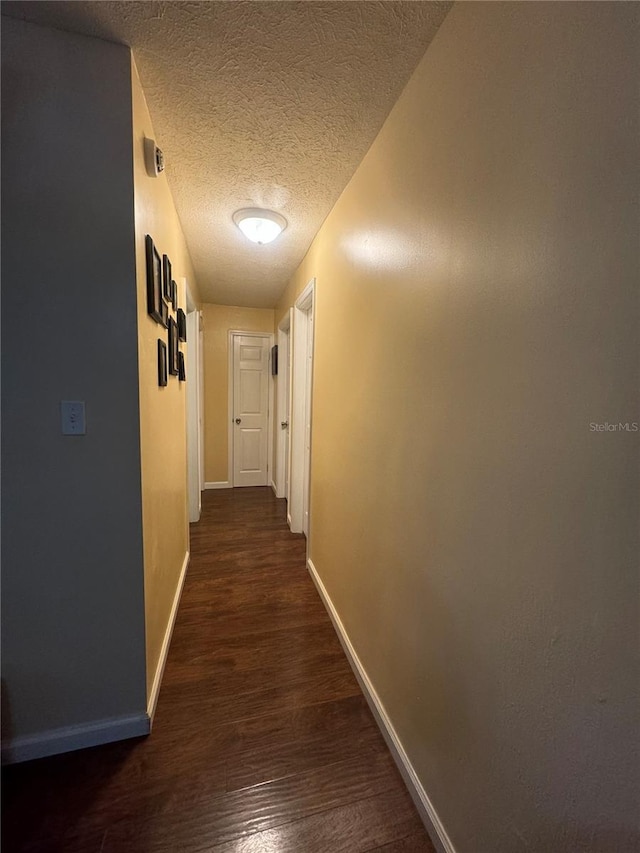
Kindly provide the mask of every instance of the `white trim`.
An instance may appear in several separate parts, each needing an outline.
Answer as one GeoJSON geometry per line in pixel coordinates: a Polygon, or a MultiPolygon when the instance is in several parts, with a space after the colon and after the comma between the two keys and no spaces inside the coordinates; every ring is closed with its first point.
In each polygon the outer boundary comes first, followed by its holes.
{"type": "Polygon", "coordinates": [[[204,414],[205,396],[204,371],[204,323],[202,311],[198,311],[198,357],[199,361],[198,374],[199,382],[198,397],[199,407],[198,411],[199,427],[199,457],[200,461],[199,476],[199,486],[201,493],[204,489],[205,477],[204,414]]]}
{"type": "MultiPolygon", "coordinates": [[[[227,351],[228,367],[228,408],[227,412],[228,426],[228,472],[227,472],[229,487],[234,487],[234,461],[233,457],[234,445],[233,415],[234,407],[234,399],[233,395],[234,385],[233,336],[244,336],[268,338],[270,351],[274,341],[274,333],[265,332],[234,330],[228,330],[228,347],[227,351]]],[[[274,393],[274,380],[270,370],[270,364],[271,352],[269,352],[269,382],[267,436],[267,479],[273,470],[273,433],[274,393]]]]}
{"type": "Polygon", "coordinates": [[[386,711],[386,710],[352,644],[334,605],[310,557],[307,561],[308,570],[334,626],[338,637],[380,729],[434,845],[440,853],[457,853],[430,799],[420,781],[386,711]]]}
{"type": "Polygon", "coordinates": [[[185,293],[187,313],[196,312],[198,309],[197,303],[193,298],[191,290],[188,281],[186,277],[182,277],[182,280],[185,286],[185,293]]]}
{"type": "Polygon", "coordinates": [[[221,481],[205,482],[204,486],[205,490],[219,489],[223,489],[232,488],[231,484],[228,480],[226,481],[221,481]]]}
{"type": "Polygon", "coordinates": [[[289,510],[292,521],[290,528],[293,533],[300,533],[304,531],[305,490],[310,488],[309,457],[305,450],[308,424],[310,427],[311,408],[310,403],[312,378],[309,372],[308,355],[309,345],[313,346],[313,327],[309,320],[309,314],[315,307],[315,278],[311,278],[295,303],[293,317],[293,354],[291,394],[292,400],[292,412],[290,427],[289,510]]]}
{"type": "Polygon", "coordinates": [[[115,717],[84,724],[75,725],[53,729],[34,735],[19,737],[9,740],[2,748],[2,764],[17,763],[121,740],[148,735],[151,729],[151,721],[146,713],[115,717]]]}
{"type": "Polygon", "coordinates": [[[303,504],[302,527],[307,539],[307,553],[309,553],[310,533],[311,470],[312,412],[313,382],[313,368],[315,313],[315,300],[313,295],[309,306],[306,310],[307,329],[306,334],[307,343],[305,355],[306,363],[305,390],[305,411],[304,422],[305,426],[303,476],[303,504]]]}
{"type": "Polygon", "coordinates": [[[275,496],[278,497],[278,493],[276,485],[274,481],[272,479],[270,483],[271,488],[273,491],[275,496]]]}
{"type": "Polygon", "coordinates": [[[268,361],[268,381],[269,385],[268,400],[267,429],[267,480],[271,482],[274,475],[274,443],[273,434],[275,415],[275,378],[272,372],[272,367],[271,362],[274,343],[274,335],[270,333],[270,341],[268,361]]]}
{"type": "Polygon", "coordinates": [[[314,276],[309,281],[296,300],[295,307],[299,310],[305,312],[309,311],[313,304],[314,293],[316,280],[314,276]]]}
{"type": "Polygon", "coordinates": [[[228,365],[228,407],[227,411],[228,431],[228,446],[227,477],[230,487],[234,487],[234,439],[233,422],[234,400],[234,369],[233,346],[233,332],[229,330],[228,335],[227,357],[228,365]]]}
{"type": "Polygon", "coordinates": [[[172,635],[178,609],[189,562],[190,552],[186,551],[173,602],[162,645],[154,679],[149,698],[147,710],[151,725],[153,724],[153,719],[156,709],[163,675],[172,635]]]}
{"type": "Polygon", "coordinates": [[[188,499],[189,523],[199,522],[201,512],[201,482],[200,473],[202,469],[201,449],[202,445],[201,426],[200,373],[201,360],[199,326],[199,312],[194,308],[187,280],[184,278],[188,312],[186,316],[187,336],[186,359],[187,363],[186,378],[186,423],[187,445],[188,499]]]}
{"type": "Polygon", "coordinates": [[[286,469],[288,464],[289,448],[289,427],[283,429],[280,425],[284,422],[290,423],[291,414],[290,409],[291,390],[290,339],[293,309],[289,308],[284,314],[277,327],[278,363],[276,414],[274,420],[274,429],[277,434],[275,468],[276,496],[282,498],[288,498],[286,480],[286,469]]]}

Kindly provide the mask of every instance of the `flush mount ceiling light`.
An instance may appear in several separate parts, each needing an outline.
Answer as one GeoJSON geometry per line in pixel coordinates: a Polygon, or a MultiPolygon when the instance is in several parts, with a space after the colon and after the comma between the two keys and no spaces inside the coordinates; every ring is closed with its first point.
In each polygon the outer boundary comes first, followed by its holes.
{"type": "Polygon", "coordinates": [[[246,208],[236,211],[233,215],[233,220],[248,239],[257,244],[264,244],[269,243],[276,239],[287,226],[287,220],[279,214],[272,211],[255,208],[246,208]]]}

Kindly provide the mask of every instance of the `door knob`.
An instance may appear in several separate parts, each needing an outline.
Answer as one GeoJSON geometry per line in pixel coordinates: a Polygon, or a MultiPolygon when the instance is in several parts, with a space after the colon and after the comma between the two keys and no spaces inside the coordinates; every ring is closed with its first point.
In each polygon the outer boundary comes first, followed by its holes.
{"type": "Polygon", "coordinates": [[[281,424],[281,429],[285,429],[289,426],[288,421],[282,421],[281,424]]]}
{"type": "Polygon", "coordinates": [[[241,418],[236,418],[235,421],[236,424],[240,424],[241,422],[241,418]]]}

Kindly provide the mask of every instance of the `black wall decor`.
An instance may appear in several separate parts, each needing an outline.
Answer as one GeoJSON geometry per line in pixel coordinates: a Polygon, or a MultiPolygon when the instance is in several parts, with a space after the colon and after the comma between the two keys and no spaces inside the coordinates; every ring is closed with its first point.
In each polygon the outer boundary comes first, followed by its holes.
{"type": "Polygon", "coordinates": [[[172,279],[172,266],[169,258],[165,253],[163,256],[163,290],[165,299],[172,302],[172,293],[171,289],[172,279]]]}
{"type": "Polygon", "coordinates": [[[163,387],[168,385],[168,375],[177,376],[181,382],[186,380],[185,359],[180,349],[179,341],[186,341],[187,334],[186,325],[186,314],[178,305],[178,290],[176,282],[172,277],[172,264],[167,254],[160,255],[150,235],[145,236],[147,286],[147,307],[149,315],[167,330],[167,341],[158,339],[157,353],[158,365],[158,386],[163,387]]]}
{"type": "Polygon", "coordinates": [[[179,343],[177,325],[173,317],[169,317],[168,338],[168,369],[170,374],[174,375],[178,375],[179,370],[178,365],[179,343]]]}
{"type": "Polygon", "coordinates": [[[187,338],[186,317],[185,312],[180,308],[178,308],[177,313],[177,320],[179,339],[184,342],[186,342],[187,338]]]}
{"type": "Polygon", "coordinates": [[[162,268],[160,256],[156,249],[151,236],[147,234],[145,239],[146,259],[147,289],[147,308],[149,315],[159,323],[163,324],[162,305],[162,268]]]}
{"type": "Polygon", "coordinates": [[[158,338],[158,385],[162,387],[167,385],[167,348],[165,342],[158,338]]]}

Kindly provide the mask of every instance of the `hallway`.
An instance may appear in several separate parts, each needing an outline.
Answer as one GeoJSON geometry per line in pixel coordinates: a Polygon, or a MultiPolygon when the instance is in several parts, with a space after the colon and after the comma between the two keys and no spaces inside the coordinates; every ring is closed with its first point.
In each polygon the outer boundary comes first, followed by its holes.
{"type": "Polygon", "coordinates": [[[367,851],[433,853],[433,849],[357,684],[305,566],[305,539],[288,532],[284,505],[267,487],[204,492],[201,523],[191,526],[191,558],[151,736],[5,768],[3,783],[4,816],[3,849],[7,853],[161,853],[208,851],[224,853],[360,853],[367,851]]]}

